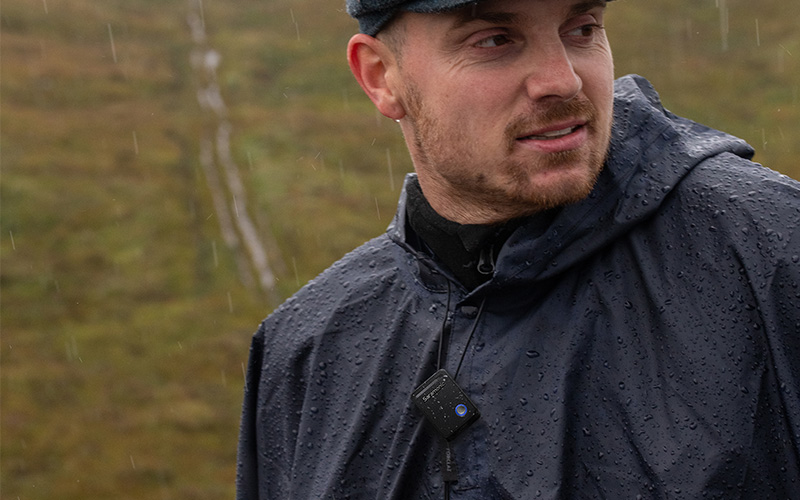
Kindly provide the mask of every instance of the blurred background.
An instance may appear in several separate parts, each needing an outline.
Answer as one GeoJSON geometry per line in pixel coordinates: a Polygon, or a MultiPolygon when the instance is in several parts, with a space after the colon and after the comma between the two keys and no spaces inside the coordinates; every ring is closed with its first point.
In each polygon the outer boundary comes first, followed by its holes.
{"type": "MultiPolygon", "coordinates": [[[[385,230],[392,217],[404,174],[412,169],[397,126],[377,113],[348,72],[344,49],[356,26],[343,10],[343,0],[250,0],[232,3],[208,0],[5,0],[0,15],[0,499],[222,499],[234,496],[236,448],[244,369],[251,335],[270,310],[345,252],[385,230]]],[[[669,110],[745,138],[757,151],[755,161],[800,179],[800,3],[775,0],[622,0],[609,5],[607,25],[619,75],[638,72],[653,81],[669,110]]]]}

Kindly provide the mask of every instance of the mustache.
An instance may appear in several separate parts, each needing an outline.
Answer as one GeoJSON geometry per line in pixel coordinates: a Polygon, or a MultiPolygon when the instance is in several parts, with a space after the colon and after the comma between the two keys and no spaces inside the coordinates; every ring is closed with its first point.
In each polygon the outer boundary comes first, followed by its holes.
{"type": "Polygon", "coordinates": [[[505,132],[507,137],[513,143],[516,139],[530,134],[531,132],[544,129],[556,123],[577,119],[585,121],[590,127],[597,113],[595,106],[587,98],[575,98],[568,101],[559,102],[544,107],[540,105],[532,106],[530,110],[515,117],[507,126],[505,132]]]}

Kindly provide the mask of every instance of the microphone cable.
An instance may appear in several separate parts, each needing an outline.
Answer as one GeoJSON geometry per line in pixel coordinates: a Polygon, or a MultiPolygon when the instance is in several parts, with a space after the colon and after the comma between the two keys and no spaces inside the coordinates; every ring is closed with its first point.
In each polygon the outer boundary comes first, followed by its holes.
{"type": "MultiPolygon", "coordinates": [[[[444,500],[450,500],[450,490],[451,484],[457,482],[458,476],[457,465],[454,456],[454,451],[448,439],[442,438],[442,469],[444,492],[444,500]]],[[[448,321],[450,313],[451,298],[452,292],[450,280],[447,280],[447,301],[440,336],[437,359],[437,371],[441,369],[444,361],[443,352],[446,356],[446,350],[442,347],[449,339],[448,321]]],[[[467,340],[459,360],[455,373],[452,378],[455,381],[459,373],[466,354],[479,322],[482,316],[487,296],[483,296],[475,319],[472,324],[467,340]]]]}

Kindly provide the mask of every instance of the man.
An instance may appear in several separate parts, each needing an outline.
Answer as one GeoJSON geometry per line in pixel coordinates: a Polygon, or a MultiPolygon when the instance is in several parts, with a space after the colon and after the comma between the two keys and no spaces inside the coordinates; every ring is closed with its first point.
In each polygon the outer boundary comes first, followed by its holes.
{"type": "Polygon", "coordinates": [[[348,11],[359,20],[361,31],[349,41],[348,58],[355,77],[382,114],[400,122],[417,175],[408,176],[396,217],[386,233],[347,255],[274,312],[255,335],[250,355],[239,451],[238,498],[464,498],[799,498],[800,466],[800,184],[749,161],[754,151],[742,141],[664,111],[653,88],[639,76],[613,81],[612,57],[603,28],[605,1],[579,0],[348,0],[348,11]]]}

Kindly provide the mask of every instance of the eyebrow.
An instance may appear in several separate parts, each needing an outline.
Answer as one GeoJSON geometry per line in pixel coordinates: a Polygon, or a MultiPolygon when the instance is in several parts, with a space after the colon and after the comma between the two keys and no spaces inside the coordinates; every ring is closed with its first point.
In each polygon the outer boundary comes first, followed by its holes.
{"type": "MultiPolygon", "coordinates": [[[[476,2],[465,7],[457,11],[457,16],[452,25],[452,29],[459,29],[471,23],[481,21],[491,24],[505,24],[510,25],[524,23],[530,20],[530,16],[525,13],[512,12],[506,11],[492,11],[488,10],[482,12],[478,10],[479,4],[476,2]]],[[[570,7],[567,17],[575,17],[598,7],[605,7],[607,0],[586,0],[574,4],[570,7]]]]}

